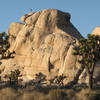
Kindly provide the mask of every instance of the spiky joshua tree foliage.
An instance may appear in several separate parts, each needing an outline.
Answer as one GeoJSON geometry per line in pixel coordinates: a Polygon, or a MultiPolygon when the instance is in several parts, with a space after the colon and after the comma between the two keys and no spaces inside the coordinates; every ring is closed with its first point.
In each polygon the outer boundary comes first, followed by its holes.
{"type": "Polygon", "coordinates": [[[93,85],[93,76],[94,70],[96,63],[98,60],[99,58],[100,60],[100,36],[96,35],[92,35],[88,34],[88,38],[87,39],[83,38],[79,40],[79,45],[77,45],[74,47],[75,53],[74,51],[74,55],[78,55],[82,58],[79,60],[78,61],[79,63],[86,68],[89,78],[89,88],[92,89],[93,85]]]}
{"type": "Polygon", "coordinates": [[[8,41],[8,37],[9,38],[7,34],[5,32],[1,32],[3,33],[0,33],[0,53],[3,59],[5,56],[4,55],[5,53],[8,49],[10,45],[8,41]]]}

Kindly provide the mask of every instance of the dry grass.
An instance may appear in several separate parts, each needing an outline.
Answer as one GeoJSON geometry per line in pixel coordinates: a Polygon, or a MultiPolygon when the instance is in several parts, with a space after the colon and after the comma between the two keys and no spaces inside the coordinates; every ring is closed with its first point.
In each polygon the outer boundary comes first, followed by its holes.
{"type": "Polygon", "coordinates": [[[17,100],[18,94],[18,92],[11,88],[5,88],[1,90],[0,91],[0,100],[17,100]]]}
{"type": "Polygon", "coordinates": [[[78,91],[78,92],[71,89],[42,89],[44,88],[40,89],[35,87],[36,88],[32,87],[27,87],[29,88],[14,90],[16,89],[8,88],[4,88],[0,90],[0,100],[100,100],[100,90],[91,90],[91,91],[87,89],[82,89],[84,90],[78,91]]]}
{"type": "Polygon", "coordinates": [[[95,90],[83,89],[83,90],[76,94],[76,95],[78,99],[79,100],[100,100],[100,90],[95,90]]]}

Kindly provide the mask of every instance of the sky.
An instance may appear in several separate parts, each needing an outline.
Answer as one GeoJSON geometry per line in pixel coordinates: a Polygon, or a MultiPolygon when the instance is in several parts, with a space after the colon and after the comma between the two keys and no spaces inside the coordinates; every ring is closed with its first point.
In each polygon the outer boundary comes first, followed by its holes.
{"type": "Polygon", "coordinates": [[[20,22],[20,17],[30,12],[30,9],[33,9],[33,12],[40,11],[44,9],[47,9],[52,8],[60,10],[64,12],[69,12],[71,15],[71,21],[73,24],[84,37],[86,37],[89,32],[91,34],[94,29],[99,26],[100,26],[100,0],[0,0],[0,32],[1,32],[5,31],[6,33],[9,27],[12,22],[20,22]]]}

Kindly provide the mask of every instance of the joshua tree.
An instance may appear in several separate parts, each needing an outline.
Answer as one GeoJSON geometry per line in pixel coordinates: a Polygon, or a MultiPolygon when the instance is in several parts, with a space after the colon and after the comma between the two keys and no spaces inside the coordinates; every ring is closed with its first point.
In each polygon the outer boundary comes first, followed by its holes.
{"type": "Polygon", "coordinates": [[[9,44],[8,40],[8,36],[5,32],[1,32],[3,33],[0,33],[0,53],[2,56],[3,59],[5,57],[4,54],[6,52],[10,45],[9,44]]]}
{"type": "Polygon", "coordinates": [[[100,36],[96,35],[92,35],[88,34],[88,38],[87,39],[83,38],[79,40],[79,45],[75,46],[74,49],[75,50],[74,55],[78,55],[81,56],[81,59],[77,61],[81,64],[83,64],[81,65],[85,67],[83,68],[86,68],[88,76],[89,76],[89,88],[91,89],[93,86],[93,76],[95,65],[98,60],[99,58],[100,60],[100,36]]]}

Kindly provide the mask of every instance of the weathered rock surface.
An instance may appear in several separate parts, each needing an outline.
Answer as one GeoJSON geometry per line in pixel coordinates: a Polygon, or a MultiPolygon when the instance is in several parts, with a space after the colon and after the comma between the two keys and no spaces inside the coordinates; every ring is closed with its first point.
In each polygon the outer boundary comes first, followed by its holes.
{"type": "Polygon", "coordinates": [[[24,24],[18,23],[12,23],[9,28],[8,32],[9,36],[10,36],[9,43],[12,45],[14,43],[17,36],[19,32],[22,28],[24,24]],[[11,34],[9,34],[9,33],[10,33],[11,34]]]}
{"type": "Polygon", "coordinates": [[[100,27],[96,27],[93,31],[92,34],[95,35],[100,35],[100,27]]]}
{"type": "Polygon", "coordinates": [[[21,71],[23,80],[26,81],[33,79],[35,74],[40,72],[44,74],[49,78],[51,78],[57,75],[59,75],[63,74],[67,76],[67,81],[65,82],[69,82],[73,79],[77,72],[79,68],[77,65],[77,57],[73,56],[72,54],[73,50],[73,46],[76,44],[78,39],[82,38],[82,37],[78,31],[72,24],[70,21],[71,16],[70,15],[69,13],[62,12],[58,10],[52,9],[47,9],[39,12],[31,13],[30,13],[26,15],[21,18],[21,21],[24,21],[24,24],[18,23],[12,23],[10,26],[9,30],[10,42],[11,46],[9,50],[10,52],[15,51],[16,53],[14,58],[13,59],[3,60],[0,62],[2,63],[0,67],[1,73],[1,79],[7,73],[9,73],[11,69],[12,70],[19,68],[21,71]],[[9,68],[9,72],[8,70],[9,68]]]}

